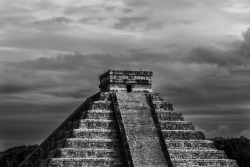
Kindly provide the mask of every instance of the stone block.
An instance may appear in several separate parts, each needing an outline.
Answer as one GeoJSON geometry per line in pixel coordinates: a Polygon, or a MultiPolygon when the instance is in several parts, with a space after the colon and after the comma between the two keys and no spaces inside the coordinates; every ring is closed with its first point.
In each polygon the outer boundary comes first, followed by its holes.
{"type": "Polygon", "coordinates": [[[85,120],[81,120],[79,123],[79,127],[77,128],[86,129],[114,129],[115,131],[116,127],[116,122],[113,120],[92,119],[83,119],[85,120]]]}
{"type": "Polygon", "coordinates": [[[227,157],[224,152],[225,151],[217,150],[195,150],[177,149],[167,149],[169,150],[170,158],[174,160],[175,159],[227,159],[227,157]]]}
{"type": "Polygon", "coordinates": [[[156,110],[161,109],[162,109],[166,111],[173,111],[173,107],[172,103],[167,102],[163,101],[153,101],[154,106],[156,110]]]}
{"type": "Polygon", "coordinates": [[[108,101],[95,101],[90,107],[89,109],[92,110],[111,110],[111,104],[110,103],[112,102],[108,101]]]}
{"type": "Polygon", "coordinates": [[[47,162],[43,162],[44,166],[39,166],[42,167],[84,167],[98,166],[107,167],[123,167],[123,160],[120,158],[50,158],[52,159],[43,160],[47,162]]]}
{"type": "Polygon", "coordinates": [[[117,131],[116,130],[100,129],[75,129],[70,133],[72,133],[71,138],[94,138],[111,139],[117,139],[118,137],[117,131]]]}
{"type": "Polygon", "coordinates": [[[193,166],[202,167],[209,167],[207,166],[214,167],[238,167],[237,162],[235,160],[225,159],[195,159],[197,160],[191,159],[174,159],[173,161],[172,159],[173,167],[189,167],[193,166]]]}
{"type": "Polygon", "coordinates": [[[89,110],[87,114],[86,120],[87,119],[101,119],[110,120],[114,120],[114,113],[110,110],[89,110]]]}
{"type": "Polygon", "coordinates": [[[169,149],[175,149],[173,148],[182,149],[189,149],[193,150],[191,149],[204,150],[216,150],[215,146],[214,145],[213,141],[209,140],[198,140],[194,139],[196,140],[165,140],[166,144],[169,149]]]}
{"type": "Polygon", "coordinates": [[[158,117],[159,121],[184,121],[184,119],[181,113],[180,112],[170,111],[156,111],[156,113],[158,117]]]}
{"type": "Polygon", "coordinates": [[[92,148],[87,149],[77,148],[62,148],[51,151],[51,152],[55,152],[53,157],[56,158],[121,158],[121,154],[120,150],[107,149],[99,148],[96,149],[92,148]]]}
{"type": "Polygon", "coordinates": [[[162,130],[163,136],[166,138],[164,139],[171,140],[194,140],[192,139],[204,140],[205,138],[204,134],[200,131],[184,130],[162,130]]]}
{"type": "Polygon", "coordinates": [[[120,148],[120,144],[118,139],[94,139],[74,138],[71,138],[67,139],[59,141],[59,142],[61,146],[56,148],[92,148],[97,149],[95,148],[111,149],[115,150],[120,148]]]}
{"type": "Polygon", "coordinates": [[[160,121],[161,129],[164,130],[195,130],[195,129],[191,122],[183,121],[160,121]]]}

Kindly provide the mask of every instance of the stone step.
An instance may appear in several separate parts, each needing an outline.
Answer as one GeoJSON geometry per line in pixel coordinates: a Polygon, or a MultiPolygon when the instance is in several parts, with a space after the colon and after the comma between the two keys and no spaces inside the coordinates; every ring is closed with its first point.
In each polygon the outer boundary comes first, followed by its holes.
{"type": "Polygon", "coordinates": [[[223,150],[194,150],[176,149],[168,149],[169,153],[171,159],[227,159],[227,157],[223,150]]]}
{"type": "Polygon", "coordinates": [[[130,93],[124,92],[116,92],[119,93],[119,98],[117,95],[117,99],[120,100],[135,99],[146,99],[146,97],[145,96],[141,96],[142,93],[140,92],[134,92],[130,93]]]}
{"type": "Polygon", "coordinates": [[[168,111],[172,111],[173,109],[173,107],[171,103],[164,101],[153,101],[154,106],[155,110],[160,109],[167,110],[168,111]]]}
{"type": "Polygon", "coordinates": [[[57,143],[57,147],[55,148],[63,148],[61,147],[68,148],[95,148],[112,149],[118,149],[120,147],[118,139],[89,139],[77,138],[67,138],[69,139],[62,140],[57,143]]]}
{"type": "Polygon", "coordinates": [[[125,110],[121,109],[121,111],[125,113],[125,112],[127,113],[123,116],[127,118],[123,120],[124,125],[125,124],[127,124],[127,126],[131,125],[132,126],[141,126],[148,125],[148,122],[147,122],[143,120],[148,119],[148,115],[143,114],[143,112],[145,112],[148,110],[125,110]]]}
{"type": "Polygon", "coordinates": [[[123,159],[121,158],[48,158],[50,159],[43,160],[40,166],[38,167],[91,167],[95,166],[110,167],[123,167],[123,159]]]}
{"type": "Polygon", "coordinates": [[[83,129],[114,129],[115,131],[116,127],[116,122],[114,120],[98,119],[86,119],[78,121],[78,126],[79,124],[78,128],[83,129]]]}
{"type": "Polygon", "coordinates": [[[94,101],[92,105],[90,106],[89,110],[111,110],[111,101],[94,101]]]}
{"type": "Polygon", "coordinates": [[[180,112],[170,111],[156,111],[156,113],[158,117],[159,121],[184,121],[184,119],[181,113],[180,112]]]}
{"type": "Polygon", "coordinates": [[[138,108],[141,108],[145,110],[148,110],[150,108],[148,106],[142,103],[136,103],[130,102],[132,103],[125,102],[127,103],[121,104],[122,108],[121,106],[120,109],[127,110],[134,110],[138,108]]]}
{"type": "Polygon", "coordinates": [[[172,149],[176,148],[179,149],[190,149],[207,150],[216,150],[216,149],[212,140],[165,140],[165,141],[167,148],[172,149]]]}
{"type": "Polygon", "coordinates": [[[153,96],[151,96],[153,101],[164,101],[164,100],[161,94],[159,93],[152,93],[151,95],[153,96]]]}
{"type": "Polygon", "coordinates": [[[126,134],[127,143],[129,147],[128,151],[130,154],[133,162],[133,166],[138,167],[160,167],[167,166],[166,159],[162,151],[157,130],[154,125],[154,121],[152,117],[151,109],[148,102],[146,98],[146,93],[127,93],[125,94],[118,92],[116,93],[121,116],[122,122],[124,126],[124,130],[126,134]],[[134,98],[131,99],[137,99],[137,101],[126,103],[127,99],[131,100],[130,96],[134,98]],[[139,102],[138,99],[142,99],[139,102]]]}
{"type": "Polygon", "coordinates": [[[182,121],[160,121],[161,129],[164,130],[195,130],[194,126],[193,126],[192,122],[182,121]]]}
{"type": "Polygon", "coordinates": [[[111,149],[99,149],[101,148],[95,149],[91,148],[87,149],[79,148],[60,148],[52,151],[50,151],[49,156],[51,158],[121,158],[121,152],[118,148],[117,150],[111,149]]]}
{"type": "Polygon", "coordinates": [[[128,98],[127,100],[127,98],[123,100],[123,103],[134,103],[132,104],[137,103],[139,104],[140,103],[142,99],[136,98],[128,98]]]}
{"type": "Polygon", "coordinates": [[[105,119],[108,120],[112,120],[116,119],[114,117],[114,112],[111,110],[89,110],[87,114],[86,119],[103,119],[101,120],[105,119]]]}
{"type": "Polygon", "coordinates": [[[120,101],[122,101],[131,100],[129,101],[134,100],[144,100],[145,101],[146,100],[146,96],[141,96],[141,93],[137,92],[139,93],[134,92],[132,93],[123,92],[125,93],[119,92],[119,98],[117,95],[117,99],[120,101]]]}
{"type": "Polygon", "coordinates": [[[173,167],[191,167],[189,166],[196,167],[238,167],[237,162],[235,160],[227,159],[172,159],[171,162],[172,160],[173,167]]]}
{"type": "Polygon", "coordinates": [[[117,139],[118,137],[117,131],[116,130],[102,129],[74,129],[65,133],[70,133],[69,137],[70,136],[72,138],[90,138],[94,139],[92,138],[107,139],[117,139]]]}
{"type": "Polygon", "coordinates": [[[205,139],[205,138],[204,134],[200,131],[186,130],[162,130],[163,135],[165,139],[170,140],[178,139],[181,140],[191,140],[196,139],[201,140],[205,139]]]}

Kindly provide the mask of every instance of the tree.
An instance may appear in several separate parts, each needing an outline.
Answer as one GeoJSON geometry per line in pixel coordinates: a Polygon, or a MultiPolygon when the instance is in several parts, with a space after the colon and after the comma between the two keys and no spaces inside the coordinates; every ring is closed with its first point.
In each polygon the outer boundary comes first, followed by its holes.
{"type": "Polygon", "coordinates": [[[229,159],[235,159],[240,167],[249,167],[250,165],[250,140],[245,137],[242,136],[238,138],[229,138],[217,137],[213,139],[215,144],[216,148],[220,150],[224,150],[229,159]]]}

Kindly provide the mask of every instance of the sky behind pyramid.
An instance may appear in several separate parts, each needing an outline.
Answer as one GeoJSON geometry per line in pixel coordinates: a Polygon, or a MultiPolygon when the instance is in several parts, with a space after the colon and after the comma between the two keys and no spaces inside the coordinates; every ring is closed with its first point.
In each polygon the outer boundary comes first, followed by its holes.
{"type": "Polygon", "coordinates": [[[0,151],[15,145],[40,143],[89,96],[98,92],[98,76],[109,69],[139,69],[150,70],[154,71],[153,90],[163,94],[166,100],[173,103],[176,111],[182,112],[185,118],[193,122],[197,129],[203,130],[207,137],[222,136],[242,136],[250,137],[250,42],[250,2],[246,0],[211,0],[207,1],[199,0],[128,0],[124,1],[112,0],[87,0],[83,1],[65,0],[43,1],[25,0],[21,1],[7,0],[0,0],[0,151]]]}

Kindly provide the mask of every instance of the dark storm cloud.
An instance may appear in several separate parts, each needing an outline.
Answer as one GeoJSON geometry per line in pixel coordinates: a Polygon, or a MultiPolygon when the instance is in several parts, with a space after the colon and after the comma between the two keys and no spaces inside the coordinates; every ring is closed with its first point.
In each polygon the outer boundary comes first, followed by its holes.
{"type": "Polygon", "coordinates": [[[150,21],[148,17],[140,16],[134,16],[132,17],[122,17],[118,18],[118,22],[114,24],[114,28],[117,29],[139,29],[146,30],[157,29],[161,27],[162,25],[163,24],[159,21],[150,21]]]}
{"type": "Polygon", "coordinates": [[[9,83],[7,84],[1,84],[0,87],[0,94],[7,94],[20,93],[31,90],[35,90],[32,87],[18,84],[19,83],[14,84],[9,83]]]}
{"type": "MultiPolygon", "coordinates": [[[[50,120],[55,120],[57,116],[61,117],[62,116],[66,116],[67,112],[73,112],[72,110],[76,108],[78,106],[74,106],[80,103],[79,100],[77,101],[68,100],[68,102],[55,101],[47,102],[40,100],[42,101],[37,101],[37,99],[26,101],[21,101],[19,98],[15,100],[3,103],[0,104],[0,107],[6,109],[2,111],[1,112],[2,115],[0,119],[5,120],[3,119],[15,121],[22,120],[34,121],[35,120],[42,120],[46,119],[52,121],[50,120]],[[18,115],[20,116],[16,117],[14,117],[18,115]]],[[[42,96],[39,97],[43,98],[42,96]]]]}
{"type": "Polygon", "coordinates": [[[81,23],[99,23],[104,21],[105,20],[107,19],[102,17],[97,17],[89,16],[91,17],[86,17],[79,20],[81,23]]]}
{"type": "Polygon", "coordinates": [[[126,8],[124,9],[123,10],[124,13],[128,13],[133,12],[133,9],[126,8]]]}
{"type": "Polygon", "coordinates": [[[183,20],[178,20],[174,21],[174,24],[183,24],[188,25],[194,23],[196,23],[192,20],[185,19],[183,20]]]}
{"type": "Polygon", "coordinates": [[[119,8],[112,6],[108,6],[110,7],[106,7],[105,9],[110,12],[121,11],[121,12],[126,14],[129,13],[133,12],[133,9],[127,8],[119,8]]]}
{"type": "Polygon", "coordinates": [[[132,0],[128,0],[130,1],[125,1],[126,4],[130,6],[137,7],[142,7],[149,3],[149,1],[147,0],[138,0],[136,1],[132,0]]]}
{"type": "Polygon", "coordinates": [[[114,25],[114,28],[121,29],[127,28],[128,26],[135,25],[139,25],[137,24],[142,23],[146,21],[147,21],[147,17],[143,17],[139,16],[137,17],[123,17],[119,18],[119,22],[114,25]]]}
{"type": "Polygon", "coordinates": [[[1,1],[0,10],[0,77],[0,150],[18,144],[28,144],[39,143],[45,138],[78,106],[89,96],[98,92],[98,76],[109,69],[142,69],[154,71],[153,90],[162,93],[167,101],[173,102],[175,110],[183,112],[184,117],[191,121],[211,137],[217,135],[250,135],[249,113],[250,107],[249,102],[250,64],[249,66],[250,31],[245,31],[241,40],[239,34],[249,23],[249,2],[243,1],[222,1],[214,0],[208,1],[166,0],[133,0],[119,1],[115,0],[103,1],[97,1],[89,0],[73,2],[69,0],[59,1],[1,1]],[[238,40],[229,45],[234,39],[238,40]],[[80,51],[71,55],[76,50],[80,51]],[[6,59],[10,62],[2,62],[6,59]]]}
{"type": "Polygon", "coordinates": [[[69,18],[63,17],[54,17],[54,18],[43,20],[36,21],[33,23],[41,25],[40,24],[42,25],[47,24],[67,24],[73,22],[73,20],[69,18]]]}
{"type": "Polygon", "coordinates": [[[79,6],[75,7],[69,7],[63,12],[66,14],[74,14],[78,13],[82,14],[85,13],[89,13],[89,14],[97,11],[95,10],[97,9],[87,6],[79,6]]]}
{"type": "MultiPolygon", "coordinates": [[[[7,148],[14,145],[29,144],[39,144],[43,140],[64,121],[82,102],[83,99],[79,101],[70,101],[70,100],[58,102],[54,101],[47,102],[37,99],[33,99],[35,100],[30,99],[29,102],[23,102],[20,99],[15,101],[2,103],[0,105],[1,110],[0,127],[0,131],[1,137],[0,141],[4,148],[7,148]]],[[[40,99],[43,99],[40,94],[40,99]]]]}
{"type": "MultiPolygon", "coordinates": [[[[154,71],[154,78],[153,85],[154,91],[162,93],[167,101],[173,102],[176,111],[180,111],[201,128],[218,129],[214,131],[207,131],[208,136],[218,135],[222,129],[229,129],[232,135],[246,134],[249,123],[249,99],[250,79],[248,74],[249,64],[248,54],[249,48],[249,30],[245,33],[243,41],[232,49],[219,47],[215,45],[198,46],[190,50],[190,52],[177,56],[172,53],[155,52],[147,48],[130,50],[125,54],[85,54],[77,52],[73,54],[68,54],[60,55],[54,58],[42,58],[31,60],[16,62],[1,62],[1,68],[0,89],[3,95],[0,103],[2,119],[1,123],[3,139],[8,139],[8,134],[5,130],[13,127],[8,127],[4,128],[3,122],[15,122],[21,125],[20,128],[25,128],[29,125],[34,125],[34,129],[28,129],[24,134],[35,133],[31,141],[41,142],[48,134],[73,111],[84,99],[98,91],[98,76],[109,69],[142,69],[154,71]],[[39,120],[36,126],[33,120],[39,120]],[[205,124],[205,120],[209,120],[209,123],[205,124]],[[36,128],[41,129],[34,133],[36,128]]],[[[18,138],[19,134],[13,135],[12,138],[18,138]]],[[[25,137],[21,137],[23,141],[25,137]]]]}
{"type": "Polygon", "coordinates": [[[245,65],[249,64],[250,60],[250,28],[242,35],[244,40],[241,42],[234,43],[235,47],[231,49],[227,49],[221,48],[215,45],[198,46],[192,49],[188,56],[186,58],[188,61],[200,63],[210,63],[217,64],[221,66],[236,66],[245,65]]]}

